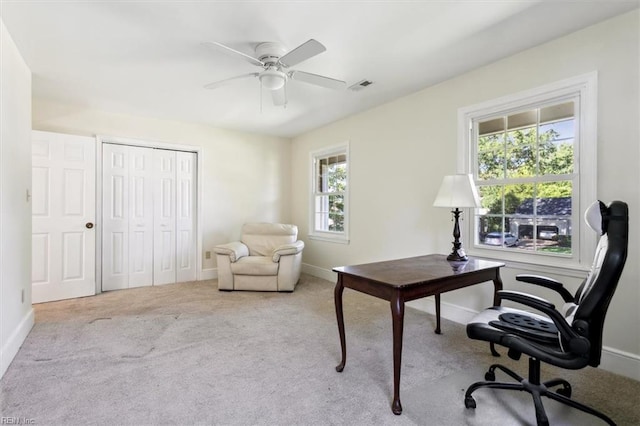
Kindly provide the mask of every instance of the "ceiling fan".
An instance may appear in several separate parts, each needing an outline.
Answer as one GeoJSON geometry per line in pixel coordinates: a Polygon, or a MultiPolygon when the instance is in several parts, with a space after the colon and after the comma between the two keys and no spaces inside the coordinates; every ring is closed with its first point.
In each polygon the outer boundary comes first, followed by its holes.
{"type": "Polygon", "coordinates": [[[287,101],[286,94],[286,85],[288,80],[296,80],[331,89],[343,89],[347,84],[343,81],[302,71],[288,69],[327,50],[320,42],[311,39],[288,52],[280,43],[270,42],[259,43],[255,49],[255,57],[236,50],[218,42],[206,42],[205,44],[214,48],[241,58],[254,65],[261,67],[263,71],[240,75],[208,84],[203,87],[209,89],[215,89],[234,80],[252,77],[258,77],[262,87],[271,91],[273,102],[276,106],[286,105],[287,101]]]}

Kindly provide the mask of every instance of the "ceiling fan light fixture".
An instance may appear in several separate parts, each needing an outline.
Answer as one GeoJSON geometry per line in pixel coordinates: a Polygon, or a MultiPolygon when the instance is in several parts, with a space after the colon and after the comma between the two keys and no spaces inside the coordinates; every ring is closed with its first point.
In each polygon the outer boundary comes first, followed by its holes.
{"type": "Polygon", "coordinates": [[[269,68],[262,72],[259,76],[260,81],[263,87],[269,90],[277,90],[283,87],[285,83],[286,79],[286,74],[273,68],[269,68]]]}

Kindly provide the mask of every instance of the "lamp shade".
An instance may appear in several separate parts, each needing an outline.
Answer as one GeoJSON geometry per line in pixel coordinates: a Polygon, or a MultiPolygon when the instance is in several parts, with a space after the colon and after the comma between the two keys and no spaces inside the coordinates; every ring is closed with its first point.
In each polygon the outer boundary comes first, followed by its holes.
{"type": "Polygon", "coordinates": [[[277,90],[283,87],[286,79],[286,75],[282,72],[272,68],[268,68],[259,75],[259,78],[263,86],[264,87],[269,90],[277,90]]]}
{"type": "Polygon", "coordinates": [[[436,207],[463,208],[473,207],[476,208],[480,207],[480,201],[476,187],[473,182],[472,175],[468,174],[446,175],[442,181],[439,191],[433,204],[436,207]]]}

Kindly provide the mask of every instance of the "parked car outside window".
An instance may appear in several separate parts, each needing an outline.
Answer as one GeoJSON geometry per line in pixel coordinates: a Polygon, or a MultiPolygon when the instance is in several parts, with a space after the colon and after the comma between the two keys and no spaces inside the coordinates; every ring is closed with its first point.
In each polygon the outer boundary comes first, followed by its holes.
{"type": "Polygon", "coordinates": [[[491,232],[486,235],[484,240],[484,244],[496,246],[504,245],[508,247],[512,247],[518,245],[518,238],[510,233],[491,232]]]}

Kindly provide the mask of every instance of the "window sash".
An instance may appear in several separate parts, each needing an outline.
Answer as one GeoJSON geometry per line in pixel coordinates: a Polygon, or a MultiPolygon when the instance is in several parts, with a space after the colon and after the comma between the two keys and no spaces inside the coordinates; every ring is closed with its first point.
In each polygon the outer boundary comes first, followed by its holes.
{"type": "MultiPolygon", "coordinates": [[[[500,112],[487,118],[477,118],[471,121],[472,135],[471,142],[473,155],[471,160],[474,165],[474,179],[481,193],[483,187],[499,189],[501,193],[499,200],[501,211],[488,214],[476,214],[472,227],[474,247],[486,249],[487,243],[482,241],[482,235],[487,235],[491,232],[509,233],[520,239],[522,235],[519,222],[532,223],[531,239],[520,243],[518,249],[532,255],[547,255],[551,252],[555,255],[566,257],[573,257],[575,240],[570,233],[572,229],[570,225],[576,217],[572,209],[572,215],[550,223],[561,223],[557,230],[564,235],[551,244],[557,247],[549,247],[540,240],[539,226],[544,226],[544,219],[537,212],[538,201],[543,198],[538,191],[545,183],[562,182],[569,182],[571,188],[570,201],[574,200],[579,190],[577,173],[550,173],[542,167],[541,151],[543,147],[543,134],[540,129],[550,123],[572,120],[574,129],[579,127],[579,116],[574,115],[578,108],[579,98],[573,95],[569,98],[541,104],[528,105],[518,111],[500,112]],[[529,186],[530,197],[524,196],[521,201],[531,199],[532,209],[529,220],[515,211],[507,211],[507,193],[514,194],[508,187],[529,186]],[[519,167],[510,167],[510,147],[513,152],[521,152],[526,149],[532,151],[533,167],[528,176],[513,176],[509,173],[518,173],[519,167]],[[481,153],[498,155],[499,163],[496,172],[499,174],[489,178],[481,176],[481,153]],[[497,136],[495,141],[496,147],[488,150],[481,149],[482,138],[489,136],[497,136]],[[510,140],[510,133],[524,130],[525,140],[510,140]]],[[[572,153],[571,166],[574,171],[579,157],[579,139],[574,130],[572,137],[572,153]]],[[[528,231],[528,223],[522,231],[528,231]]],[[[499,245],[499,250],[503,249],[503,245],[499,245]]]]}

